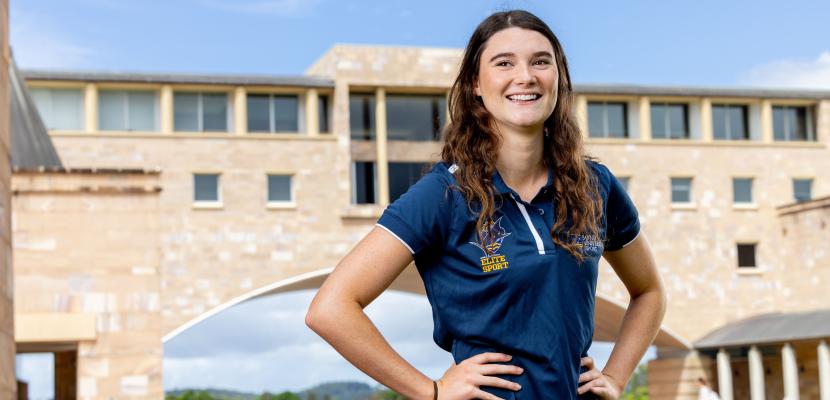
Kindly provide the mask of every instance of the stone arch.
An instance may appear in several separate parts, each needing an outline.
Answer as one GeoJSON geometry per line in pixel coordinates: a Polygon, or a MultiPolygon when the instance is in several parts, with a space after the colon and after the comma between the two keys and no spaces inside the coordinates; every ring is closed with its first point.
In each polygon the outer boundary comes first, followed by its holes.
{"type": "MultiPolygon", "coordinates": [[[[236,297],[205,312],[164,335],[162,341],[165,343],[204,320],[232,307],[247,301],[266,296],[300,290],[319,288],[334,268],[332,267],[309,272],[275,282],[236,297]]],[[[626,308],[625,304],[604,295],[598,293],[595,308],[595,331],[594,340],[601,341],[614,341],[622,321],[626,308]]],[[[414,265],[409,265],[387,289],[425,295],[422,281],[414,265]]],[[[692,348],[692,343],[678,335],[666,326],[662,326],[653,344],[660,348],[666,348],[687,350],[692,348]]]]}

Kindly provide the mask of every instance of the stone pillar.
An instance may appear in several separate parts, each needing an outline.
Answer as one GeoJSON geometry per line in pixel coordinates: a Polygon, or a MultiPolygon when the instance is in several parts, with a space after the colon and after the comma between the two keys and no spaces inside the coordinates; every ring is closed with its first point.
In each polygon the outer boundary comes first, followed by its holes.
{"type": "Polygon", "coordinates": [[[386,103],[385,88],[378,88],[376,91],[376,153],[376,181],[378,197],[375,202],[379,205],[384,206],[389,205],[388,163],[387,140],[386,103]]]}
{"type": "Polygon", "coordinates": [[[239,86],[234,88],[233,97],[233,119],[234,124],[233,131],[235,135],[245,135],[247,132],[247,92],[245,87],[239,86]]]}
{"type": "Polygon", "coordinates": [[[826,341],[825,340],[821,340],[818,346],[818,362],[819,376],[820,396],[820,400],[830,400],[830,350],[826,341]]]}
{"type": "Polygon", "coordinates": [[[784,385],[784,400],[799,400],[799,391],[798,368],[794,350],[789,343],[785,343],[782,349],[782,366],[784,385]]]}
{"type": "Polygon", "coordinates": [[[160,93],[160,109],[161,131],[164,134],[170,134],[174,132],[174,94],[171,85],[162,85],[160,93]]]}
{"type": "Polygon", "coordinates": [[[650,98],[644,96],[639,98],[640,128],[640,140],[647,141],[651,140],[652,135],[651,134],[652,127],[651,126],[651,119],[650,98]]]}
{"type": "Polygon", "coordinates": [[[700,103],[701,111],[701,140],[704,142],[713,142],[713,130],[712,107],[712,103],[711,98],[706,97],[701,99],[700,103]]]}
{"type": "Polygon", "coordinates": [[[748,355],[750,388],[750,398],[753,400],[765,400],[765,384],[764,371],[761,352],[757,347],[753,345],[750,348],[748,355]]]}
{"type": "Polygon", "coordinates": [[[82,130],[89,133],[93,133],[99,131],[98,122],[98,94],[97,85],[93,83],[87,83],[84,88],[84,126],[82,130]]]}
{"type": "Polygon", "coordinates": [[[54,394],[56,399],[62,399],[75,400],[77,391],[77,352],[73,349],[72,351],[54,352],[54,394]]]}
{"type": "Polygon", "coordinates": [[[719,393],[721,400],[733,400],[732,378],[731,363],[729,354],[727,353],[725,349],[721,348],[717,354],[717,366],[719,385],[719,393]]]}

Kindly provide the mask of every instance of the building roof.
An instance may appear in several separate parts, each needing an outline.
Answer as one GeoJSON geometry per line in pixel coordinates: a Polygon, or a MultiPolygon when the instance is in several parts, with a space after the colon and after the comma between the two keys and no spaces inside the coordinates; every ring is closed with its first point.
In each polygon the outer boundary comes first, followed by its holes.
{"type": "MultiPolygon", "coordinates": [[[[21,71],[24,78],[28,80],[83,81],[110,82],[143,83],[198,84],[292,86],[307,87],[334,88],[334,80],[302,75],[252,75],[192,74],[170,73],[139,73],[135,72],[43,70],[28,69],[21,71]]],[[[684,96],[707,97],[815,99],[830,99],[830,90],[822,90],[782,88],[730,87],[676,86],[635,85],[631,84],[583,84],[574,84],[574,91],[581,94],[648,96],[684,96]]]]}
{"type": "Polygon", "coordinates": [[[826,338],[830,337],[830,309],[824,309],[807,312],[791,313],[773,313],[760,315],[733,322],[711,332],[695,343],[695,348],[704,349],[778,343],[793,341],[826,338]]]}
{"type": "Polygon", "coordinates": [[[44,168],[60,170],[63,166],[46,128],[29,93],[24,80],[17,69],[13,58],[9,65],[9,81],[11,125],[11,164],[15,170],[44,168]]]}
{"type": "Polygon", "coordinates": [[[189,84],[243,85],[293,86],[306,87],[333,88],[335,84],[332,80],[299,75],[295,76],[260,75],[237,75],[203,74],[153,73],[81,71],[33,70],[22,70],[23,77],[28,80],[82,81],[111,82],[189,84]]]}

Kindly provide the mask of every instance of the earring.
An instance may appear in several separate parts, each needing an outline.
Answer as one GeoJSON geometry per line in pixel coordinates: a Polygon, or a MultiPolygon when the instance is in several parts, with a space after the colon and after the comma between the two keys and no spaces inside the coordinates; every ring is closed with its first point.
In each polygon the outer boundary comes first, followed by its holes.
{"type": "Polygon", "coordinates": [[[548,129],[547,127],[544,127],[544,134],[545,138],[549,138],[549,134],[548,129]]]}

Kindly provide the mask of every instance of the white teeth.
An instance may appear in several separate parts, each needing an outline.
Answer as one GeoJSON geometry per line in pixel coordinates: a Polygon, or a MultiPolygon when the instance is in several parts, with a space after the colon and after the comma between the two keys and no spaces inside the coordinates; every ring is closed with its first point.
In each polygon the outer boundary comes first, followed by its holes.
{"type": "Polygon", "coordinates": [[[508,96],[509,99],[522,101],[533,100],[537,99],[539,96],[534,94],[530,94],[528,95],[514,95],[508,96]]]}

